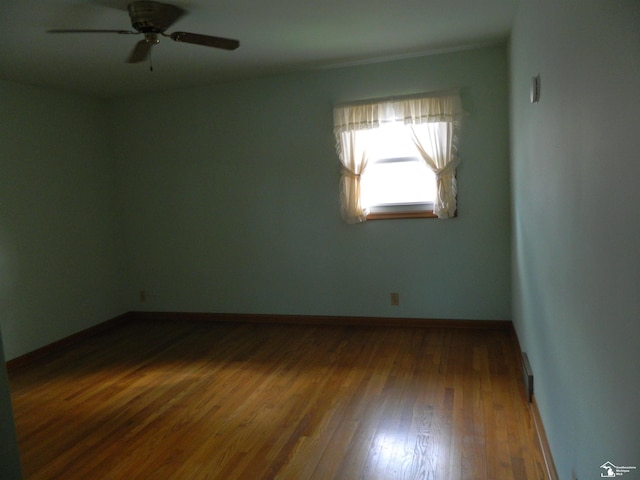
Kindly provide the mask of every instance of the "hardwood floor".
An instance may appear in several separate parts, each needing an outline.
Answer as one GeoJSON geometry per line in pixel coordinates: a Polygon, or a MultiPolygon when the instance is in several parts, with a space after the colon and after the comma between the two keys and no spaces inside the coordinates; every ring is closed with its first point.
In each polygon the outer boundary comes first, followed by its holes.
{"type": "Polygon", "coordinates": [[[242,324],[227,323],[134,321],[107,331],[10,371],[10,383],[25,479],[227,479],[403,479],[545,479],[544,464],[522,388],[516,351],[509,330],[242,324]]]}

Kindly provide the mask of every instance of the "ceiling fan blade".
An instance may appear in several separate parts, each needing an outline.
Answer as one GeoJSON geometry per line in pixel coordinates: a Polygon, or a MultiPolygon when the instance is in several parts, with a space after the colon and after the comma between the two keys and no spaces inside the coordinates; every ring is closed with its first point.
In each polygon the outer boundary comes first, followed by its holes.
{"type": "Polygon", "coordinates": [[[148,56],[152,47],[154,44],[149,42],[145,40],[140,40],[135,46],[127,60],[128,63],[138,63],[144,61],[148,56]]]}
{"type": "Polygon", "coordinates": [[[154,23],[160,27],[163,31],[167,29],[181,17],[186,13],[185,10],[173,5],[167,4],[159,4],[160,8],[154,17],[154,23]]]}
{"type": "Polygon", "coordinates": [[[217,48],[228,50],[234,50],[238,48],[240,44],[238,40],[191,33],[185,32],[173,32],[170,36],[174,41],[194,44],[217,48]]]}
{"type": "Polygon", "coordinates": [[[137,32],[126,30],[103,30],[97,29],[99,30],[93,29],[52,29],[47,31],[47,33],[106,33],[129,34],[138,34],[141,32],[137,32]]]}

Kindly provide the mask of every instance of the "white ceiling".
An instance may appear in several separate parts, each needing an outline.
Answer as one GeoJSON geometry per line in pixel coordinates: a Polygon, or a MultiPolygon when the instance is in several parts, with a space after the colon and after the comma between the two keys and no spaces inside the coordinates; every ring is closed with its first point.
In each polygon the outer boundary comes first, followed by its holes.
{"type": "Polygon", "coordinates": [[[124,61],[140,36],[109,34],[46,34],[48,28],[131,29],[126,7],[129,0],[0,0],[0,78],[23,83],[55,87],[106,97],[114,97],[144,92],[203,85],[239,78],[407,57],[504,41],[509,35],[518,0],[176,0],[171,3],[189,11],[167,31],[183,31],[240,39],[240,48],[233,52],[175,42],[165,37],[152,51],[154,72],[150,72],[149,63],[129,64],[124,61]]]}

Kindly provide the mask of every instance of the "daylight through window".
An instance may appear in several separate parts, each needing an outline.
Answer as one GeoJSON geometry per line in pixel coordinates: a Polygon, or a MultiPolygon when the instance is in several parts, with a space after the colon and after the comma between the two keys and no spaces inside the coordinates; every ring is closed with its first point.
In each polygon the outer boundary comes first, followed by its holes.
{"type": "Polygon", "coordinates": [[[363,136],[362,140],[367,146],[369,156],[367,168],[361,175],[361,190],[362,206],[370,212],[407,210],[399,207],[410,205],[423,210],[427,209],[432,210],[436,191],[436,180],[433,172],[422,159],[418,150],[411,137],[411,127],[400,123],[383,124],[380,128],[364,130],[359,133],[363,136]]]}

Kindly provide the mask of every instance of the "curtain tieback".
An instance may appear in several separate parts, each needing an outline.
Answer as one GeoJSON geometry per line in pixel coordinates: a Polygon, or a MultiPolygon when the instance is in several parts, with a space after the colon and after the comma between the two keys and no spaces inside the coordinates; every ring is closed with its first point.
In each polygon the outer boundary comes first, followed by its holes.
{"type": "Polygon", "coordinates": [[[350,178],[360,179],[361,178],[361,174],[355,172],[347,167],[343,165],[342,168],[342,172],[343,176],[350,178]]]}
{"type": "Polygon", "coordinates": [[[459,158],[453,158],[448,164],[439,169],[438,169],[434,172],[436,176],[436,178],[440,178],[446,175],[455,173],[455,169],[456,169],[460,162],[459,158]]]}

